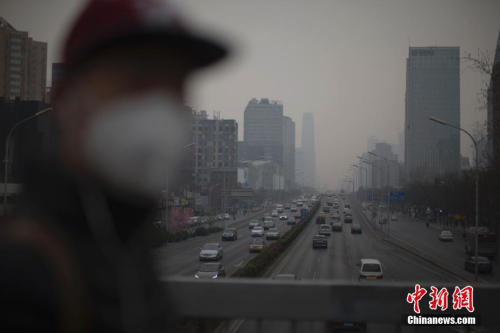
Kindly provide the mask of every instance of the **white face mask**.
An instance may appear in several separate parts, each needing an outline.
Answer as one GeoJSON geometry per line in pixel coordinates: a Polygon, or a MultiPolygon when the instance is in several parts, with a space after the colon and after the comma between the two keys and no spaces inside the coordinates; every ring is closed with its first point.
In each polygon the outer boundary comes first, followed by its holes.
{"type": "Polygon", "coordinates": [[[161,92],[149,92],[103,105],[102,110],[96,110],[95,114],[89,123],[83,144],[85,158],[90,168],[106,181],[112,188],[152,198],[159,196],[164,188],[167,174],[177,169],[181,161],[181,149],[186,143],[188,133],[182,115],[182,106],[171,97],[161,92]]]}

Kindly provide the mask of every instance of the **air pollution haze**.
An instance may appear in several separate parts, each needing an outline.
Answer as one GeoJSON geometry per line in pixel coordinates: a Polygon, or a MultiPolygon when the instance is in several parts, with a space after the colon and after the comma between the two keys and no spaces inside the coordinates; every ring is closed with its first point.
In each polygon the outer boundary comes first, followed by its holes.
{"type": "MultiPolygon", "coordinates": [[[[201,31],[219,36],[231,46],[232,56],[229,61],[192,78],[192,88],[187,103],[196,110],[219,111],[224,119],[236,119],[239,125],[239,137],[243,140],[243,111],[251,98],[268,98],[282,101],[285,114],[295,120],[297,130],[296,145],[300,147],[303,112],[314,112],[316,149],[316,186],[321,189],[325,184],[330,188],[338,188],[350,165],[357,162],[356,156],[367,150],[367,141],[370,136],[388,143],[397,143],[399,131],[404,131],[406,72],[406,62],[409,46],[455,46],[460,48],[460,54],[494,51],[500,26],[500,1],[421,0],[417,1],[388,0],[378,1],[308,1],[286,0],[273,1],[219,0],[176,0],[176,4],[201,31]]],[[[49,64],[59,61],[59,44],[68,29],[68,24],[82,4],[81,0],[55,0],[49,1],[5,0],[0,3],[0,13],[19,30],[28,31],[34,39],[49,42],[49,64]]],[[[461,125],[471,131],[476,122],[483,123],[486,118],[486,110],[478,110],[477,94],[488,78],[466,69],[467,63],[461,62],[460,97],[461,125]]],[[[462,136],[461,145],[462,155],[472,157],[472,150],[467,139],[462,136]]]]}

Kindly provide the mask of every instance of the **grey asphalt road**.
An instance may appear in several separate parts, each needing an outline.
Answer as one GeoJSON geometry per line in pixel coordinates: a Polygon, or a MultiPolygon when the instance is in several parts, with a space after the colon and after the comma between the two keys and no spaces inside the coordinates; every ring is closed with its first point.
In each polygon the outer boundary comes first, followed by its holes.
{"type": "MultiPolygon", "coordinates": [[[[384,271],[384,281],[379,283],[395,283],[399,282],[422,283],[461,282],[458,278],[438,269],[424,261],[402,250],[384,242],[377,237],[357,211],[353,210],[354,222],[363,225],[363,234],[350,234],[350,224],[343,223],[343,232],[335,232],[329,237],[328,249],[312,249],[312,237],[317,234],[318,225],[312,223],[304,232],[304,237],[297,240],[299,244],[293,253],[287,254],[275,273],[283,273],[296,274],[302,279],[320,280],[321,279],[350,281],[357,284],[357,268],[356,263],[363,258],[377,259],[381,261],[384,271]]],[[[255,321],[245,320],[238,329],[237,333],[264,332],[292,332],[291,322],[272,322],[264,321],[259,324],[255,321]]],[[[370,325],[366,328],[368,332],[415,332],[414,328],[408,327],[370,325]]],[[[298,323],[296,328],[297,332],[326,332],[325,323],[298,323]]],[[[419,332],[436,331],[431,328],[420,328],[419,332]]],[[[401,300],[401,306],[409,306],[405,300],[401,300]]],[[[439,332],[444,331],[449,332],[449,329],[438,329],[439,332]]]]}
{"type": "MultiPolygon", "coordinates": [[[[238,268],[243,266],[258,253],[249,253],[249,244],[252,238],[250,235],[251,232],[248,227],[248,222],[243,225],[238,227],[238,239],[235,241],[226,241],[222,242],[220,233],[194,239],[164,247],[154,250],[153,254],[156,265],[157,273],[160,277],[168,277],[179,276],[194,277],[196,268],[200,266],[199,257],[200,247],[207,243],[218,242],[222,243],[224,255],[221,260],[226,270],[228,276],[235,272],[238,268]]],[[[286,221],[275,218],[275,224],[282,235],[292,227],[287,225],[286,221]]],[[[260,212],[253,217],[261,221],[262,215],[268,215],[268,213],[260,212]]],[[[284,211],[289,217],[293,217],[294,212],[284,211]]],[[[268,245],[274,241],[266,240],[268,245]]]]}
{"type": "MultiPolygon", "coordinates": [[[[390,221],[390,234],[391,234],[408,243],[415,247],[420,249],[433,256],[461,269],[464,269],[464,260],[469,257],[465,250],[465,242],[462,236],[462,229],[431,224],[430,228],[426,227],[425,221],[417,220],[417,219],[399,215],[397,221],[390,221]],[[448,230],[452,232],[454,237],[453,242],[440,242],[438,236],[442,230],[448,230]]],[[[491,261],[493,265],[493,274],[481,274],[480,278],[486,282],[496,284],[500,283],[500,262],[495,259],[491,261]]],[[[385,231],[385,225],[383,230],[385,231]]]]}

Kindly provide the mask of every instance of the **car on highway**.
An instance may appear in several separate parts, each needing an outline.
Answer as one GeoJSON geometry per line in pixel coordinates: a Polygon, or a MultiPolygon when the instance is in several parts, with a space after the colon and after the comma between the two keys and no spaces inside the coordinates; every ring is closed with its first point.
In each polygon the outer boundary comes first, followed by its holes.
{"type": "Polygon", "coordinates": [[[296,225],[296,220],[295,219],[291,219],[287,221],[287,225],[296,225]]]}
{"type": "Polygon", "coordinates": [[[326,222],[326,217],[325,213],[321,212],[320,212],[316,218],[316,224],[325,224],[326,222]]]}
{"type": "Polygon", "coordinates": [[[284,204],[284,209],[287,210],[289,210],[291,207],[291,205],[287,204],[285,206],[284,204]]]}
{"type": "Polygon", "coordinates": [[[331,218],[330,224],[334,223],[332,222],[336,222],[340,221],[340,216],[338,215],[332,215],[331,218]]]}
{"type": "Polygon", "coordinates": [[[313,237],[313,243],[312,245],[313,249],[320,247],[325,248],[329,247],[328,246],[328,240],[326,236],[322,235],[317,235],[313,237]]]}
{"type": "Polygon", "coordinates": [[[439,241],[453,241],[453,235],[451,231],[441,231],[441,232],[438,237],[439,241]]]}
{"type": "Polygon", "coordinates": [[[256,212],[261,210],[261,208],[259,207],[253,207],[252,209],[251,207],[251,212],[256,212]]]}
{"type": "Polygon", "coordinates": [[[295,206],[291,206],[290,211],[293,212],[297,212],[298,208],[295,206]]]}
{"type": "Polygon", "coordinates": [[[333,202],[331,201],[327,201],[327,206],[333,206],[333,202]]]}
{"type": "Polygon", "coordinates": [[[199,259],[201,261],[209,261],[211,260],[216,261],[223,258],[223,251],[222,247],[220,243],[207,243],[200,248],[199,259]]]}
{"type": "Polygon", "coordinates": [[[260,226],[260,222],[257,220],[251,220],[249,223],[249,229],[253,229],[254,227],[258,227],[260,226]]]}
{"type": "Polygon", "coordinates": [[[204,278],[210,278],[214,279],[223,278],[226,276],[225,269],[220,262],[216,262],[218,263],[204,263],[197,269],[196,270],[195,278],[203,279],[204,278]]]}
{"type": "Polygon", "coordinates": [[[346,203],[345,205],[344,203],[344,208],[346,208],[350,209],[351,207],[351,205],[346,203]]]}
{"type": "Polygon", "coordinates": [[[302,207],[303,206],[303,202],[301,201],[297,201],[297,205],[296,203],[297,207],[302,207]]]}
{"type": "Polygon", "coordinates": [[[276,228],[269,228],[267,231],[266,235],[266,239],[271,240],[276,240],[280,238],[280,233],[278,229],[276,228]]]}
{"type": "Polygon", "coordinates": [[[314,206],[314,203],[312,202],[308,204],[308,205],[306,206],[310,208],[314,206]]]}
{"type": "MultiPolygon", "coordinates": [[[[230,219],[230,215],[227,213],[224,214],[224,219],[227,220],[229,220],[230,219]]],[[[219,220],[222,220],[222,214],[219,214],[218,217],[219,220]]]]}
{"type": "Polygon", "coordinates": [[[352,215],[350,214],[345,214],[344,219],[344,223],[352,223],[353,221],[352,215]]]}
{"type": "Polygon", "coordinates": [[[359,263],[355,265],[358,266],[358,281],[378,280],[383,279],[383,269],[382,265],[379,260],[375,259],[361,259],[359,263]]]}
{"type": "Polygon", "coordinates": [[[265,216],[263,216],[262,219],[263,222],[268,221],[274,221],[273,217],[269,215],[265,216]]]}
{"type": "Polygon", "coordinates": [[[342,223],[338,222],[336,222],[332,224],[332,231],[342,232],[342,223]]]}
{"type": "Polygon", "coordinates": [[[292,200],[292,205],[295,205],[297,202],[297,200],[292,200]]]}
{"type": "Polygon", "coordinates": [[[288,215],[286,214],[281,214],[279,218],[279,220],[288,220],[288,215]]]}
{"type": "Polygon", "coordinates": [[[255,252],[262,252],[264,249],[266,245],[266,244],[265,240],[261,238],[256,238],[258,239],[253,239],[249,246],[249,251],[250,253],[255,252]]]}
{"type": "MultiPolygon", "coordinates": [[[[481,273],[489,273],[491,274],[493,270],[493,266],[490,261],[487,257],[478,257],[478,272],[481,273]]],[[[465,270],[472,272],[474,272],[475,268],[475,258],[476,257],[472,256],[465,260],[464,265],[465,270]]]]}
{"type": "Polygon", "coordinates": [[[234,241],[238,239],[238,234],[236,229],[234,228],[226,228],[222,234],[222,241],[228,240],[232,240],[234,241]]]}
{"type": "Polygon", "coordinates": [[[274,221],[265,221],[264,224],[264,230],[268,230],[268,229],[276,227],[275,226],[274,221]]]}
{"type": "Polygon", "coordinates": [[[391,217],[391,221],[398,221],[398,216],[396,215],[392,215],[391,217]]]}
{"type": "Polygon", "coordinates": [[[331,226],[326,224],[320,226],[318,234],[323,235],[330,236],[332,231],[331,226]]]}
{"type": "Polygon", "coordinates": [[[344,206],[343,213],[344,214],[350,214],[351,212],[349,208],[345,207],[344,206]]]}
{"type": "Polygon", "coordinates": [[[278,217],[278,211],[277,210],[273,210],[271,214],[272,217],[278,217]]]}
{"type": "Polygon", "coordinates": [[[330,213],[330,207],[328,206],[324,206],[323,208],[323,212],[326,213],[330,213]]]}
{"type": "Polygon", "coordinates": [[[251,237],[260,237],[264,236],[264,229],[262,227],[258,226],[259,227],[254,227],[251,232],[251,237]]]}
{"type": "Polygon", "coordinates": [[[361,225],[357,224],[352,224],[351,227],[351,234],[360,234],[362,233],[362,229],[361,225]]]}
{"type": "Polygon", "coordinates": [[[301,280],[297,275],[293,274],[278,274],[272,279],[274,280],[291,281],[299,281],[301,280]]]}

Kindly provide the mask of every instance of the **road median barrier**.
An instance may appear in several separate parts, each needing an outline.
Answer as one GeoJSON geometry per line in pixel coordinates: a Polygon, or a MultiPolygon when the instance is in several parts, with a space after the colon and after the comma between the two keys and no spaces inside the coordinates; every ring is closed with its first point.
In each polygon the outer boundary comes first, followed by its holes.
{"type": "Polygon", "coordinates": [[[231,275],[231,277],[239,277],[254,278],[263,277],[272,266],[286,251],[300,234],[307,226],[313,218],[318,210],[321,206],[322,198],[318,198],[320,199],[313,205],[304,219],[285,233],[282,237],[265,248],[262,253],[259,254],[253,258],[244,266],[231,275]]]}

